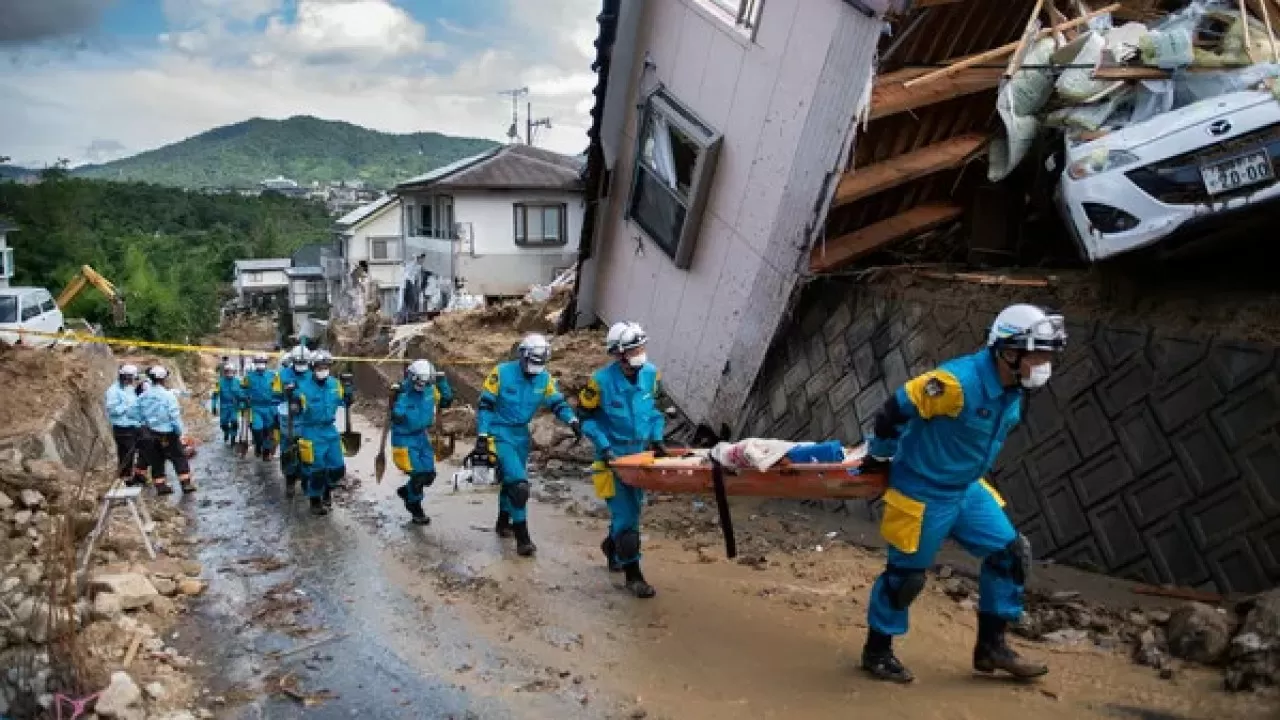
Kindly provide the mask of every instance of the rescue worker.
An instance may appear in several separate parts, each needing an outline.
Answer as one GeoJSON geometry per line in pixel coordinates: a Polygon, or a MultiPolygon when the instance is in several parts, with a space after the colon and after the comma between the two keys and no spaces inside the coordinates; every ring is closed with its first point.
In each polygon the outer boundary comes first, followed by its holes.
{"type": "Polygon", "coordinates": [[[504,539],[515,535],[518,555],[529,557],[537,551],[527,527],[527,504],[531,491],[526,468],[530,447],[529,423],[541,407],[552,411],[558,419],[570,427],[578,438],[582,437],[581,424],[546,369],[552,352],[549,341],[542,335],[530,334],[523,339],[517,349],[518,360],[501,363],[493,369],[484,382],[477,409],[478,442],[471,458],[474,464],[496,466],[500,480],[499,511],[495,532],[504,539]]]}
{"type": "Polygon", "coordinates": [[[280,441],[280,468],[286,482],[286,496],[292,497],[303,475],[295,441],[297,432],[290,433],[290,424],[296,424],[296,418],[292,418],[294,422],[290,422],[289,404],[285,394],[285,388],[291,385],[296,387],[310,372],[312,353],[299,344],[282,358],[281,367],[275,380],[274,392],[282,401],[277,410],[277,422],[280,441]]]}
{"type": "Polygon", "coordinates": [[[237,376],[237,367],[228,360],[222,367],[222,371],[217,387],[211,396],[211,411],[219,416],[220,425],[223,435],[224,443],[229,445],[234,443],[239,430],[239,417],[242,407],[242,398],[243,390],[240,380],[237,376]]]}
{"type": "Polygon", "coordinates": [[[324,350],[318,350],[312,355],[311,373],[285,388],[294,420],[298,451],[312,514],[319,516],[327,515],[332,505],[331,491],[345,475],[345,463],[339,434],[335,422],[339,409],[352,404],[354,395],[351,385],[331,376],[333,361],[331,354],[324,350]]]}
{"type": "Polygon", "coordinates": [[[987,674],[999,670],[1023,680],[1047,674],[1047,666],[1021,659],[1006,643],[1006,625],[1021,618],[1025,582],[1033,561],[1029,541],[1017,532],[1003,510],[1004,500],[983,477],[991,469],[1010,430],[1020,421],[1024,395],[1047,384],[1055,356],[1066,347],[1063,318],[1032,305],[1018,304],[1004,309],[990,326],[986,349],[950,361],[909,381],[889,398],[877,415],[867,448],[872,464],[891,463],[881,531],[888,543],[887,566],[871,590],[868,615],[868,637],[862,655],[862,667],[877,679],[909,683],[914,677],[892,652],[892,637],[908,632],[908,608],[925,586],[926,572],[943,542],[949,537],[982,561],[979,584],[978,635],[973,657],[973,669],[987,674]]]}
{"type": "Polygon", "coordinates": [[[166,479],[166,460],[172,463],[184,493],[193,493],[197,490],[190,477],[190,470],[182,440],[184,431],[179,404],[176,396],[167,386],[169,372],[164,366],[156,365],[147,372],[152,384],[139,399],[139,406],[143,421],[151,436],[150,449],[150,462],[152,479],[158,495],[166,495],[174,492],[166,479]]]}
{"type": "Polygon", "coordinates": [[[437,408],[446,410],[451,404],[455,395],[445,375],[438,375],[429,360],[419,359],[408,365],[405,382],[392,388],[397,395],[391,416],[391,439],[393,460],[398,468],[409,476],[407,482],[396,491],[410,514],[414,524],[427,525],[431,520],[425,515],[422,505],[424,488],[431,486],[436,479],[435,454],[428,433],[435,423],[437,408]]]}
{"type": "Polygon", "coordinates": [[[267,354],[259,353],[253,357],[251,370],[245,374],[241,384],[244,391],[243,406],[251,410],[251,427],[255,456],[264,460],[269,460],[276,447],[277,435],[277,410],[276,405],[279,401],[275,393],[277,373],[269,369],[269,360],[267,354]]]}
{"type": "Polygon", "coordinates": [[[644,491],[621,481],[608,466],[617,457],[652,450],[657,457],[668,454],[663,444],[665,417],[657,407],[660,373],[646,358],[647,337],[639,324],[621,321],[611,327],[606,338],[606,351],[615,361],[595,372],[579,395],[579,405],[584,414],[583,431],[595,447],[593,478],[597,495],[607,503],[611,518],[609,532],[601,547],[610,570],[625,572],[626,588],[637,598],[652,598],[656,591],[645,579],[640,566],[640,517],[645,498],[644,491]]]}
{"type": "Polygon", "coordinates": [[[130,485],[145,484],[145,476],[140,468],[144,463],[139,461],[138,451],[140,447],[142,420],[138,405],[138,395],[136,391],[138,368],[131,364],[123,364],[118,371],[118,380],[106,390],[104,401],[109,421],[111,425],[117,454],[117,477],[130,485]]]}

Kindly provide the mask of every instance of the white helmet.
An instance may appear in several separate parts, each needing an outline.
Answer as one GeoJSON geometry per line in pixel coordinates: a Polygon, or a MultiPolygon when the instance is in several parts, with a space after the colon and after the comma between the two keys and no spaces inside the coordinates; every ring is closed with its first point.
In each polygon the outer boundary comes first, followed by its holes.
{"type": "Polygon", "coordinates": [[[611,326],[606,337],[606,349],[609,354],[614,355],[647,345],[647,336],[642,328],[638,323],[630,322],[618,322],[611,326]]]}
{"type": "Polygon", "coordinates": [[[425,359],[419,359],[411,363],[406,370],[406,376],[414,385],[418,389],[422,389],[435,383],[435,369],[431,363],[425,359]]]}
{"type": "Polygon", "coordinates": [[[309,366],[312,358],[312,353],[301,345],[296,346],[285,355],[284,361],[286,364],[295,368],[299,365],[309,366]]]}
{"type": "Polygon", "coordinates": [[[148,376],[154,381],[160,382],[166,380],[169,374],[168,370],[163,366],[157,365],[152,367],[148,371],[148,376]]]}
{"type": "Polygon", "coordinates": [[[269,356],[265,353],[258,353],[253,356],[253,363],[256,365],[267,365],[269,362],[269,356]]]}
{"type": "Polygon", "coordinates": [[[137,366],[130,364],[122,364],[118,371],[118,375],[121,376],[136,377],[139,372],[137,366]]]}
{"type": "Polygon", "coordinates": [[[987,346],[995,350],[1013,349],[1027,352],[1038,351],[1060,352],[1065,349],[1067,336],[1062,315],[1048,313],[1042,308],[1027,304],[1016,304],[1008,307],[999,313],[992,325],[988,337],[987,346]]]}
{"type": "Polygon", "coordinates": [[[525,336],[519,345],[517,352],[522,368],[526,374],[536,375],[542,372],[549,361],[551,356],[551,348],[549,340],[543,335],[534,333],[525,336]]]}
{"type": "Polygon", "coordinates": [[[333,360],[332,354],[325,350],[317,350],[310,354],[310,361],[313,366],[332,366],[333,360]]]}
{"type": "Polygon", "coordinates": [[[236,365],[229,361],[224,363],[221,370],[225,373],[229,373],[233,374],[236,373],[237,369],[236,365]]]}

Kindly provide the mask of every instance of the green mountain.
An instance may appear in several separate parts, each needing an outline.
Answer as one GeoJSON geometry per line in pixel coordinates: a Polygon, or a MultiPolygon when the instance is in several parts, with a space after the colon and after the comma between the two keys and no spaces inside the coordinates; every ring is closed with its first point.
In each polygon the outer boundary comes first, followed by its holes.
{"type": "Polygon", "coordinates": [[[323,183],[360,179],[375,188],[388,188],[400,181],[491,148],[497,143],[488,140],[453,137],[437,133],[389,134],[342,122],[328,121],[309,116],[298,116],[283,120],[254,119],[214,129],[179,142],[106,164],[79,167],[72,171],[74,176],[122,181],[139,181],[186,188],[223,187],[252,188],[263,180],[282,175],[305,186],[316,180],[323,183]]]}
{"type": "Polygon", "coordinates": [[[18,166],[4,164],[0,164],[0,180],[21,178],[30,175],[38,174],[39,172],[18,166]]]}

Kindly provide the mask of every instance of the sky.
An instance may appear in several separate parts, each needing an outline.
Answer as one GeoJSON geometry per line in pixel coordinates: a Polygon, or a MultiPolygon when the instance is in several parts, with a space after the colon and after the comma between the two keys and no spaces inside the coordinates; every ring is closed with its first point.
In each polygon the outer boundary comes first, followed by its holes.
{"type": "Polygon", "coordinates": [[[499,91],[528,86],[530,94],[520,102],[520,126],[523,132],[526,100],[532,102],[534,117],[551,117],[552,128],[537,131],[535,145],[573,155],[584,151],[595,77],[591,70],[599,0],[0,0],[0,154],[15,164],[39,168],[65,158],[73,165],[111,160],[168,144],[215,127],[258,117],[281,119],[306,114],[396,133],[430,131],[503,140],[511,122],[511,100],[499,91]]]}

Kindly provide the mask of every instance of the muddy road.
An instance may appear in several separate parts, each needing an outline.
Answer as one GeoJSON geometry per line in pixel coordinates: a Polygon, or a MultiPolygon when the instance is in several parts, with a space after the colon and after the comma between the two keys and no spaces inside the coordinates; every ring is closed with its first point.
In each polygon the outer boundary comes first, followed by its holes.
{"type": "Polygon", "coordinates": [[[734,506],[749,552],[741,563],[724,560],[712,509],[686,497],[651,506],[645,548],[646,573],[660,592],[653,601],[636,601],[622,591],[620,576],[606,572],[598,548],[607,524],[596,502],[585,496],[586,478],[537,483],[529,522],[540,553],[529,561],[492,533],[497,497],[486,488],[452,492],[447,465],[425,500],[431,526],[411,526],[393,490],[404,480],[392,466],[381,486],[373,481],[372,460],[378,435],[368,423],[357,423],[366,436],[362,455],[349,461],[349,488],[336,494],[336,512],[325,518],[310,517],[304,497],[286,498],[276,464],[237,458],[230,449],[209,441],[196,459],[199,495],[177,501],[196,517],[194,539],[212,585],[174,643],[204,662],[205,703],[226,718],[801,718],[851,717],[1022,720],[1032,714],[1045,718],[1276,718],[1274,699],[1222,693],[1219,672],[1183,669],[1170,681],[1130,662],[1120,651],[1013,641],[1021,651],[1049,660],[1054,672],[1042,683],[1026,686],[975,676],[968,670],[976,619],[932,585],[915,607],[912,631],[899,652],[919,678],[911,687],[888,686],[865,679],[855,667],[865,628],[865,598],[881,560],[875,553],[829,539],[792,510],[734,506]]]}

